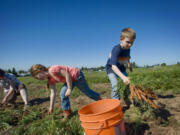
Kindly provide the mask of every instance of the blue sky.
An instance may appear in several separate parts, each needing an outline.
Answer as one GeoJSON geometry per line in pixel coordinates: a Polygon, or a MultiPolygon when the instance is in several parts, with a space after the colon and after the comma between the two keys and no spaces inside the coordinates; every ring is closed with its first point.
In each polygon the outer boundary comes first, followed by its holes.
{"type": "Polygon", "coordinates": [[[177,0],[114,0],[51,0],[0,0],[0,46],[1,50],[0,57],[0,68],[6,69],[14,67],[17,69],[29,69],[34,64],[40,63],[46,65],[46,66],[59,64],[77,67],[93,67],[105,65],[110,52],[114,45],[118,44],[121,30],[126,27],[131,27],[137,32],[137,38],[131,50],[131,61],[135,61],[140,66],[146,65],[159,64],[164,62],[168,64],[176,64],[180,59],[180,7],[179,9],[180,2],[177,0]]]}

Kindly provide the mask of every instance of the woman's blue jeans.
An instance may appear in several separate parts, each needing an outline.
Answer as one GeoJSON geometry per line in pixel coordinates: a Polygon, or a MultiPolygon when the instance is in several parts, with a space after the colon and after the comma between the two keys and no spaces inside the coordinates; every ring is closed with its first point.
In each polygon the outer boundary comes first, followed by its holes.
{"type": "MultiPolygon", "coordinates": [[[[100,95],[96,92],[89,88],[89,87],[82,72],[80,72],[76,80],[77,81],[72,82],[72,91],[75,86],[82,92],[87,96],[92,99],[96,100],[96,101],[100,99],[100,95]]],[[[60,94],[62,109],[65,110],[69,110],[70,108],[70,104],[69,97],[66,97],[65,94],[68,88],[67,85],[67,83],[64,83],[63,88],[62,86],[60,94]]]]}

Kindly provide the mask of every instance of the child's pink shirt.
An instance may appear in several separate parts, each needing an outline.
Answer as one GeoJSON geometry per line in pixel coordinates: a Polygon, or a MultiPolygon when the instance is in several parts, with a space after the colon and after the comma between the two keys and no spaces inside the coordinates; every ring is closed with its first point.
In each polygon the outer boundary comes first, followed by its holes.
{"type": "Polygon", "coordinates": [[[65,83],[66,81],[65,77],[64,77],[60,75],[60,71],[61,69],[67,71],[70,75],[73,83],[75,81],[80,72],[80,70],[76,68],[66,66],[56,65],[55,66],[51,66],[48,70],[48,71],[50,75],[50,77],[48,79],[48,84],[51,84],[49,85],[61,82],[65,83]]]}

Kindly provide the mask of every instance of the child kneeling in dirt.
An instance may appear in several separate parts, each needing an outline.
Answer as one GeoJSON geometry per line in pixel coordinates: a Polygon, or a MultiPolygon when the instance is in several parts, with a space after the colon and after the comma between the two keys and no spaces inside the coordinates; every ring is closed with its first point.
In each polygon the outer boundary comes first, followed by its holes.
{"type": "Polygon", "coordinates": [[[0,70],[0,89],[4,89],[4,96],[2,102],[2,104],[6,104],[8,103],[15,104],[15,102],[17,98],[18,94],[19,96],[20,94],[24,102],[25,107],[27,107],[28,103],[28,97],[27,90],[24,84],[23,84],[17,79],[15,75],[8,73],[7,73],[1,69],[0,70]]]}
{"type": "Polygon", "coordinates": [[[58,65],[54,66],[49,67],[51,68],[46,68],[46,67],[40,64],[34,64],[31,69],[31,73],[33,77],[39,80],[43,80],[47,79],[48,81],[48,86],[50,86],[51,93],[50,98],[50,105],[48,113],[51,114],[53,111],[55,98],[56,96],[56,88],[55,84],[61,82],[65,83],[64,84],[61,89],[60,95],[62,108],[64,113],[64,117],[68,117],[72,114],[70,105],[69,96],[74,87],[75,86],[79,88],[84,94],[93,99],[96,100],[96,101],[101,99],[99,94],[89,88],[89,87],[82,72],[79,69],[71,67],[58,65]]]}

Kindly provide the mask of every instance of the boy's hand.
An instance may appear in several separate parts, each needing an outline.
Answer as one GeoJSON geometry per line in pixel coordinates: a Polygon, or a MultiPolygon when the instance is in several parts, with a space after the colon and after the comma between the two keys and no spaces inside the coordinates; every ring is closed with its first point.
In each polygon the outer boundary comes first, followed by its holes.
{"type": "Polygon", "coordinates": [[[71,89],[67,89],[66,93],[65,94],[66,98],[67,97],[71,94],[71,89]]]}
{"type": "Polygon", "coordinates": [[[125,76],[122,78],[122,79],[125,84],[128,85],[130,82],[129,78],[125,76]]]}
{"type": "Polygon", "coordinates": [[[50,108],[48,112],[49,116],[50,115],[53,113],[53,109],[50,108]]]}

